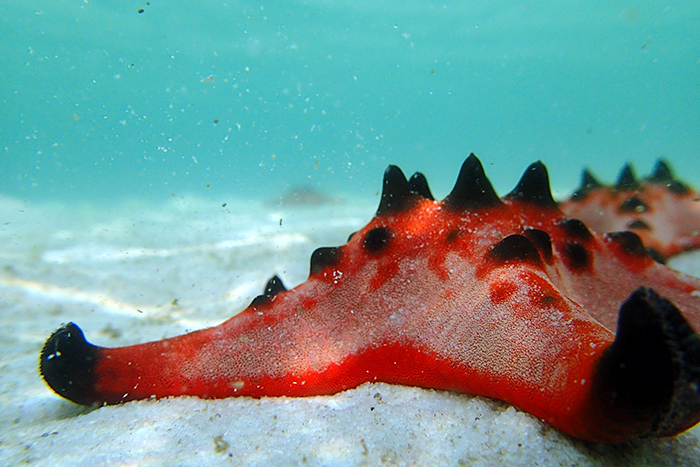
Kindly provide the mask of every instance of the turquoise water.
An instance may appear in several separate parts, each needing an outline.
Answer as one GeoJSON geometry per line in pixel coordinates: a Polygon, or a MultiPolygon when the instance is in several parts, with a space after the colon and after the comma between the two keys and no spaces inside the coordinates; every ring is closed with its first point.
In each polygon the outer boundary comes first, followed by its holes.
{"type": "Polygon", "coordinates": [[[603,179],[612,180],[623,163],[631,160],[640,173],[648,171],[656,157],[665,156],[685,180],[700,185],[700,5],[696,2],[549,2],[305,1],[268,2],[131,0],[0,0],[0,94],[3,100],[0,115],[0,194],[28,200],[82,200],[117,201],[127,198],[155,199],[188,194],[208,196],[226,193],[251,198],[273,196],[294,185],[309,184],[329,194],[377,195],[383,170],[391,162],[408,172],[424,171],[439,198],[451,187],[460,163],[471,152],[477,153],[501,194],[510,189],[529,162],[540,159],[548,165],[555,189],[573,189],[582,167],[588,166],[603,179]]]}

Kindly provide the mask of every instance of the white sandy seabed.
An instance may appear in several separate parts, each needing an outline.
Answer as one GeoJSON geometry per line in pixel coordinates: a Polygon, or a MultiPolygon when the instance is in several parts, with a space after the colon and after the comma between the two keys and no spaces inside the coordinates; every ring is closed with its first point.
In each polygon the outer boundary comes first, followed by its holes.
{"type": "Polygon", "coordinates": [[[143,401],[90,410],[56,397],[38,375],[38,356],[45,339],[63,323],[74,321],[81,326],[90,342],[109,347],[156,340],[219,323],[246,307],[274,272],[290,287],[306,279],[310,254],[318,246],[340,245],[371,218],[377,204],[341,202],[312,207],[282,207],[175,197],[168,206],[148,206],[134,202],[104,211],[98,207],[33,205],[5,198],[0,201],[0,465],[179,465],[188,466],[229,465],[264,466],[287,465],[323,466],[426,465],[700,465],[700,427],[670,439],[640,440],[619,446],[602,446],[573,439],[522,411],[499,401],[462,394],[372,383],[331,397],[204,400],[188,397],[143,401]]]}

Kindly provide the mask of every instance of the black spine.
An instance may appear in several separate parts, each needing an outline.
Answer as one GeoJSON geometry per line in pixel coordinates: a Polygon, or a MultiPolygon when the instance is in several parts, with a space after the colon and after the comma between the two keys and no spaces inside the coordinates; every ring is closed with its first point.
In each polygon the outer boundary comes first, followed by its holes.
{"type": "Polygon", "coordinates": [[[434,198],[431,191],[426,177],[420,172],[415,172],[409,180],[410,190],[414,193],[422,197],[430,200],[434,200],[434,198]]]}
{"type": "Polygon", "coordinates": [[[267,283],[264,291],[265,295],[271,297],[276,295],[287,290],[282,281],[277,275],[274,275],[267,283]]]}
{"type": "Polygon", "coordinates": [[[571,199],[575,201],[584,199],[590,191],[591,191],[602,186],[600,182],[586,169],[583,169],[581,177],[581,183],[578,189],[575,190],[571,197],[571,199]]]}
{"type": "Polygon", "coordinates": [[[635,176],[632,168],[630,164],[625,164],[619,174],[616,183],[614,187],[616,190],[623,191],[634,190],[639,187],[639,183],[635,176]]]}
{"type": "Polygon", "coordinates": [[[456,182],[454,187],[450,193],[443,201],[444,205],[454,210],[465,210],[497,206],[502,204],[502,203],[485,174],[482,164],[476,156],[472,153],[465,161],[461,168],[456,182]]]}
{"type": "Polygon", "coordinates": [[[310,262],[310,274],[313,275],[318,273],[327,267],[336,265],[340,258],[340,249],[336,247],[322,247],[315,250],[312,254],[310,262]]]}
{"type": "Polygon", "coordinates": [[[598,180],[587,170],[589,169],[584,169],[581,173],[581,184],[571,195],[571,200],[578,201],[584,199],[591,191],[602,186],[598,180]]]}
{"type": "Polygon", "coordinates": [[[278,294],[287,290],[282,281],[277,275],[276,275],[269,279],[264,289],[263,294],[258,296],[254,298],[250,306],[259,306],[263,304],[268,303],[274,297],[278,294]]]}
{"type": "Polygon", "coordinates": [[[383,179],[383,188],[379,207],[376,213],[376,216],[388,215],[404,211],[412,206],[419,197],[413,192],[411,187],[404,174],[399,167],[390,164],[385,171],[383,179]]]}
{"type": "Polygon", "coordinates": [[[681,195],[688,193],[690,189],[684,183],[674,178],[673,173],[668,163],[662,159],[658,159],[655,165],[652,174],[646,179],[653,183],[664,184],[673,193],[681,195]]]}
{"type": "Polygon", "coordinates": [[[557,208],[557,204],[552,197],[547,170],[544,164],[540,160],[530,165],[524,173],[515,189],[508,194],[506,198],[528,202],[532,203],[544,208],[557,208]]]}
{"type": "Polygon", "coordinates": [[[647,179],[652,182],[657,183],[662,183],[662,184],[674,181],[674,177],[671,169],[667,162],[662,159],[658,159],[656,162],[651,175],[647,179]]]}

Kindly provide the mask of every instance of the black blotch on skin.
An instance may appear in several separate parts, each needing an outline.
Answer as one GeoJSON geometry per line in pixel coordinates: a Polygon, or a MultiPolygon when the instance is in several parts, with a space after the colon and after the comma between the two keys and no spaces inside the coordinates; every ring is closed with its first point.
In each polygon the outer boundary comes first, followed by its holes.
{"type": "Polygon", "coordinates": [[[577,270],[585,269],[590,266],[591,258],[586,248],[582,245],[576,242],[569,242],[564,245],[563,250],[564,258],[566,262],[572,269],[577,270]]]}
{"type": "Polygon", "coordinates": [[[388,244],[393,235],[390,230],[385,227],[378,227],[369,231],[366,235],[363,241],[363,248],[370,253],[377,253],[383,250],[388,244]]]}
{"type": "Polygon", "coordinates": [[[310,264],[311,262],[310,274],[313,275],[319,273],[327,267],[337,265],[340,258],[340,249],[336,247],[322,247],[315,250],[312,254],[310,264]]]}
{"type": "Polygon", "coordinates": [[[635,196],[626,199],[620,204],[619,208],[621,212],[635,212],[639,213],[644,212],[648,209],[648,206],[639,198],[635,196]]]}
{"type": "Polygon", "coordinates": [[[555,303],[559,301],[556,297],[549,295],[543,295],[540,300],[543,305],[549,305],[555,303]]]}
{"type": "Polygon", "coordinates": [[[447,242],[451,243],[455,241],[460,237],[461,233],[458,229],[453,229],[448,232],[446,238],[447,242]]]}
{"type": "Polygon", "coordinates": [[[525,236],[514,234],[505,238],[492,247],[488,254],[489,259],[502,264],[506,264],[518,262],[527,262],[542,267],[542,259],[535,244],[525,236]]]}
{"type": "Polygon", "coordinates": [[[592,238],[592,235],[590,231],[584,223],[578,219],[565,219],[557,224],[571,237],[582,240],[588,240],[592,238]]]}

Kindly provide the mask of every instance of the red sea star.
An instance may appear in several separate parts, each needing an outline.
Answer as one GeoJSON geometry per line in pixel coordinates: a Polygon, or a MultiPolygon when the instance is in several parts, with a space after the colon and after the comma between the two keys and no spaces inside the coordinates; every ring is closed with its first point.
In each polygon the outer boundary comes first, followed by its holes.
{"type": "Polygon", "coordinates": [[[88,343],[75,323],[66,324],[49,338],[41,353],[41,375],[58,394],[80,404],[112,404],[137,399],[183,395],[216,398],[235,396],[302,396],[334,393],[372,381],[454,390],[506,400],[574,436],[598,442],[616,443],[642,436],[670,436],[685,430],[700,421],[700,339],[694,330],[700,327],[700,282],[653,262],[637,235],[629,232],[602,234],[591,232],[582,222],[565,216],[551,197],[546,169],[540,162],[530,166],[513,192],[499,200],[476,157],[472,155],[464,163],[453,191],[442,201],[434,201],[424,177],[417,173],[408,181],[396,166],[386,169],[380,206],[372,221],[340,247],[315,250],[308,281],[288,291],[276,276],[247,309],[218,326],[169,339],[121,348],[101,348],[88,343]]]}
{"type": "Polygon", "coordinates": [[[600,232],[627,230],[633,231],[639,236],[650,253],[657,261],[664,262],[671,257],[684,252],[700,248],[700,193],[675,178],[666,162],[659,160],[650,176],[640,181],[636,178],[630,165],[626,165],[622,170],[615,185],[609,186],[602,185],[587,171],[583,171],[581,187],[559,208],[568,216],[580,219],[591,229],[600,232]]]}

